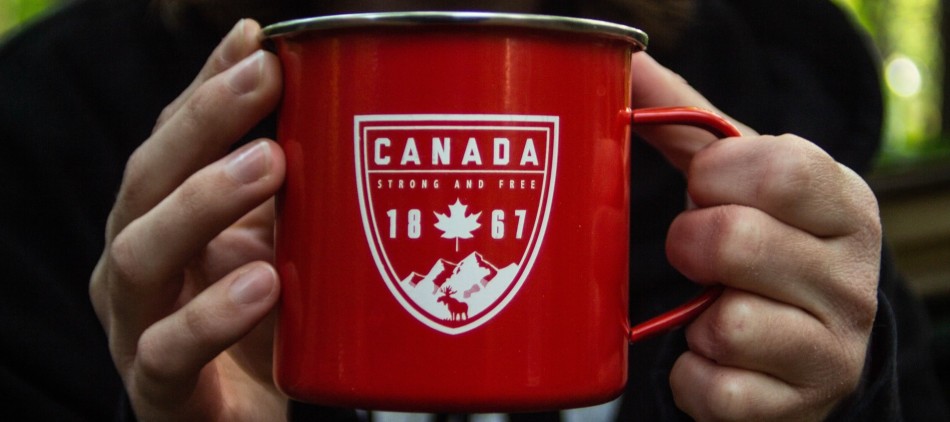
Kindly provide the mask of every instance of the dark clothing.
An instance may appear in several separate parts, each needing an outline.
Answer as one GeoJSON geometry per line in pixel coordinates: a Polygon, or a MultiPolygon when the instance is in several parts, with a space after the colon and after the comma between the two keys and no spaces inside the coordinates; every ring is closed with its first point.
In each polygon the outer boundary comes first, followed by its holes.
{"type": "MultiPolygon", "coordinates": [[[[0,47],[0,141],[3,145],[0,185],[4,203],[0,225],[1,280],[0,289],[0,394],[7,415],[26,415],[35,420],[111,420],[127,412],[121,382],[111,362],[105,337],[88,301],[88,279],[102,249],[104,228],[128,156],[149,134],[159,112],[187,86],[223,34],[200,28],[169,34],[144,0],[76,0],[62,11],[26,29],[0,47]]],[[[753,0],[700,0],[697,18],[679,46],[657,55],[660,61],[680,73],[724,111],[764,133],[794,132],[819,144],[843,163],[859,171],[867,170],[879,141],[882,109],[875,61],[843,15],[827,1],[765,2],[753,0]]],[[[932,376],[926,320],[885,256],[881,280],[879,309],[862,388],[835,414],[843,420],[940,420],[948,418],[932,376]]],[[[685,185],[682,176],[642,142],[634,142],[632,207],[636,223],[632,229],[631,321],[642,321],[683,301],[698,289],[667,264],[663,246],[668,224],[683,208],[685,185]]],[[[681,330],[634,345],[630,348],[630,381],[621,412],[621,420],[674,420],[687,418],[674,407],[667,379],[673,362],[686,348],[681,330]]],[[[292,413],[302,419],[306,415],[354,417],[350,412],[295,406],[292,413]]],[[[267,121],[250,136],[272,133],[273,121],[267,121]]],[[[519,419],[545,418],[551,415],[522,415],[519,419]]],[[[621,16],[605,17],[627,24],[621,16]]]]}

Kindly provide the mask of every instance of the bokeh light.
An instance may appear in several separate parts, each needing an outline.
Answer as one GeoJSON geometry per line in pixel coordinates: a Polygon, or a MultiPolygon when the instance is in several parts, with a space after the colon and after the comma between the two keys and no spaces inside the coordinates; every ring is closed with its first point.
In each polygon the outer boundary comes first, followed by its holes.
{"type": "Polygon", "coordinates": [[[888,59],[885,65],[885,80],[888,87],[893,93],[901,97],[907,98],[912,97],[920,93],[923,83],[922,75],[920,70],[916,63],[911,59],[905,56],[897,54],[888,59]]]}

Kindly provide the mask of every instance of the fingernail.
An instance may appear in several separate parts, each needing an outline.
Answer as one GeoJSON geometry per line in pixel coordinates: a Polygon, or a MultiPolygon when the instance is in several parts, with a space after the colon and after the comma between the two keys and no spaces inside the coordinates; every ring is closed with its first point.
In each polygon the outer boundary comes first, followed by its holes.
{"type": "Polygon", "coordinates": [[[253,146],[242,151],[228,162],[226,166],[226,172],[235,180],[244,184],[248,184],[261,179],[268,173],[270,162],[270,151],[266,142],[261,141],[253,146]]]}
{"type": "Polygon", "coordinates": [[[231,299],[235,304],[242,305],[251,304],[267,298],[273,290],[274,286],[274,274],[269,268],[261,266],[256,266],[239,275],[231,284],[229,288],[229,295],[231,299]]]}
{"type": "Polygon", "coordinates": [[[229,86],[235,94],[241,95],[252,91],[259,85],[262,73],[264,52],[259,50],[244,59],[236,65],[230,70],[231,74],[228,83],[229,86]]]}
{"type": "Polygon", "coordinates": [[[225,61],[230,64],[235,62],[242,57],[238,56],[242,50],[240,47],[246,37],[245,33],[246,19],[240,19],[224,38],[222,42],[224,45],[224,50],[222,55],[225,61]],[[238,41],[238,45],[234,43],[238,41]]]}

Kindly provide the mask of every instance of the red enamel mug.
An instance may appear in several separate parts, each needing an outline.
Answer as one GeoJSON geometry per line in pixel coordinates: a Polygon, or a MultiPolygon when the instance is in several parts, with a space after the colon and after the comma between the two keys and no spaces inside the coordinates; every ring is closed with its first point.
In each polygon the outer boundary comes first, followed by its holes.
{"type": "Polygon", "coordinates": [[[718,295],[715,289],[674,310],[633,328],[628,320],[630,124],[682,124],[702,127],[722,137],[739,135],[729,123],[712,113],[688,108],[631,110],[631,55],[645,48],[647,36],[637,29],[599,21],[535,15],[443,12],[410,12],[329,16],[284,22],[264,28],[283,65],[284,89],[277,137],[287,157],[287,181],[277,200],[276,263],[283,284],[275,348],[275,377],[280,389],[294,399],[335,406],[398,411],[482,412],[529,411],[586,406],[617,398],[627,379],[627,342],[680,325],[696,315],[718,295]]]}

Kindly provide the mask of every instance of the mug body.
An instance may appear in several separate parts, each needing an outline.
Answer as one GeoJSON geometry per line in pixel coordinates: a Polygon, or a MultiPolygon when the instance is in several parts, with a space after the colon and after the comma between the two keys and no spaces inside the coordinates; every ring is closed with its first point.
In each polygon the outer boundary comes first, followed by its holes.
{"type": "Polygon", "coordinates": [[[294,399],[336,406],[409,411],[526,411],[585,406],[616,398],[626,382],[629,188],[629,128],[621,116],[630,104],[630,57],[646,40],[587,21],[522,15],[435,13],[405,13],[318,18],[266,29],[284,66],[284,90],[277,138],[287,157],[287,181],[277,200],[276,263],[283,284],[275,351],[275,376],[280,388],[294,399]]]}

